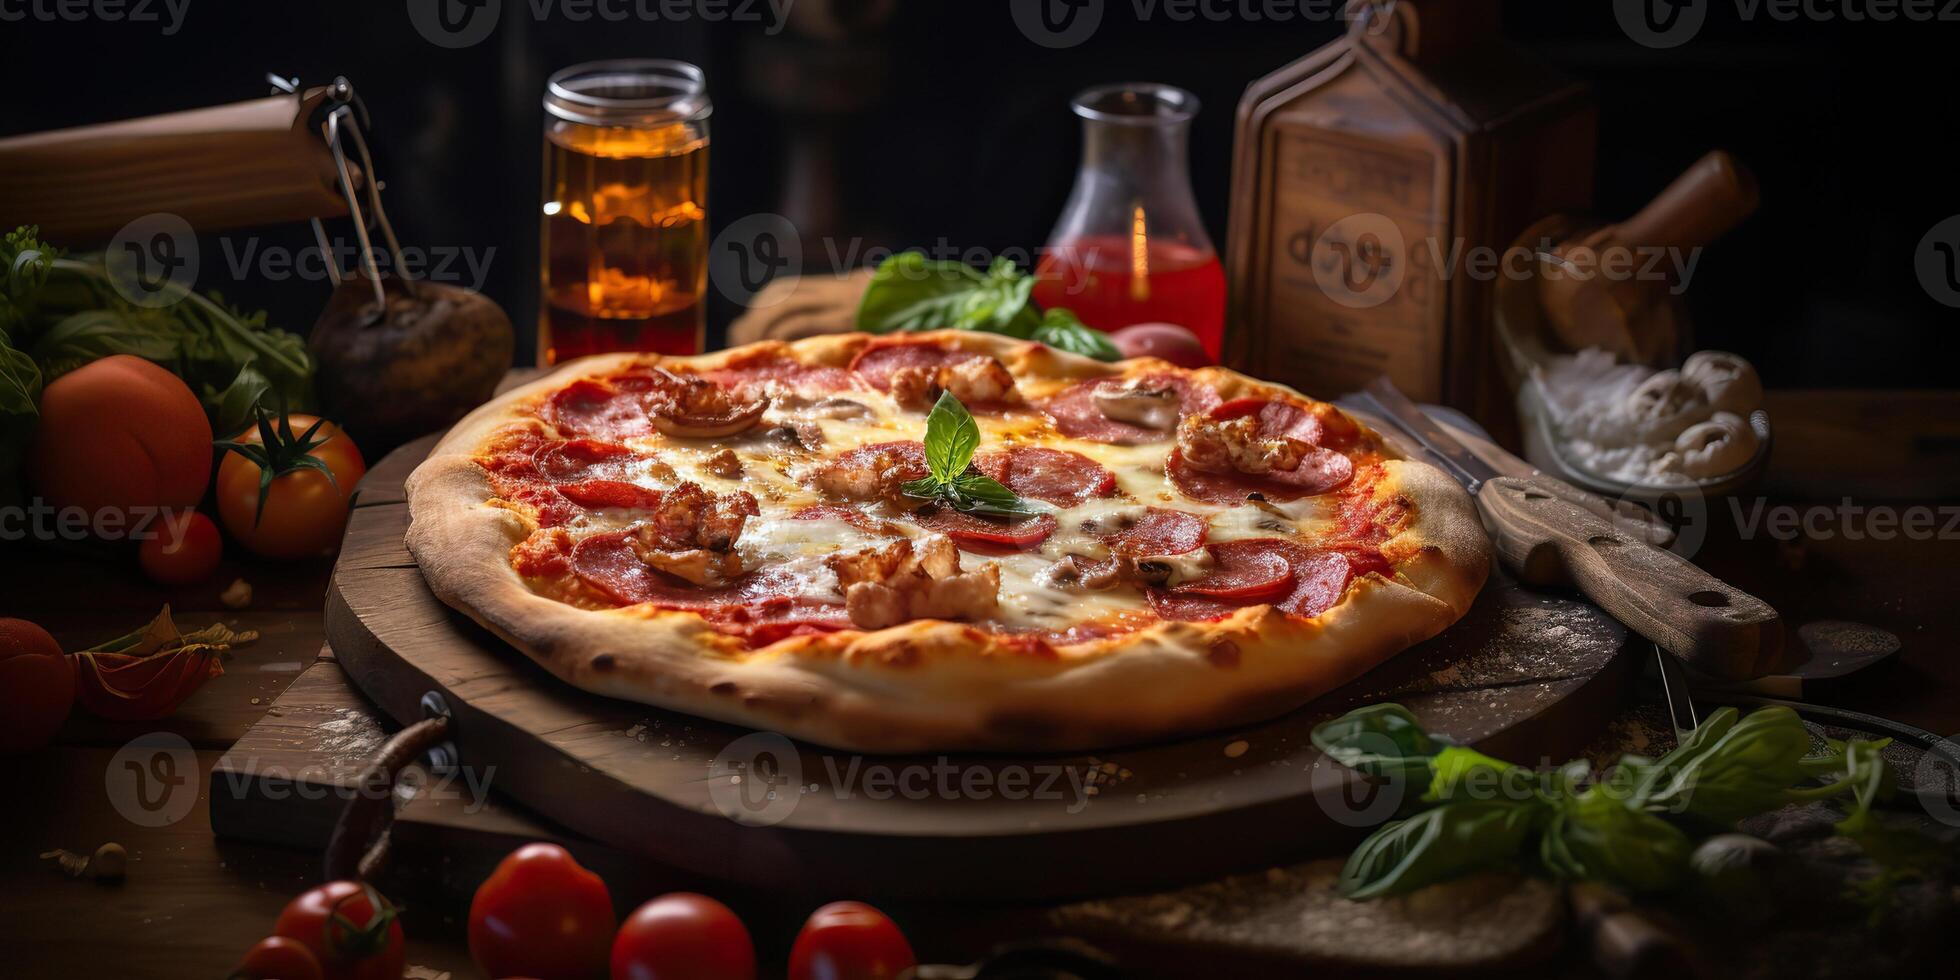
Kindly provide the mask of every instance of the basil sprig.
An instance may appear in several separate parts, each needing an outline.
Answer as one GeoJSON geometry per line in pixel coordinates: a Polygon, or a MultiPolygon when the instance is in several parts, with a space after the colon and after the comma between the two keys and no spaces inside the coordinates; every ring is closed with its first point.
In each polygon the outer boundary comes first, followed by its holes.
{"type": "Polygon", "coordinates": [[[1086,325],[1071,311],[1058,307],[1041,310],[1030,298],[1035,279],[1018,268],[1010,259],[997,259],[984,271],[957,261],[932,261],[916,250],[893,255],[876,268],[860,301],[855,328],[870,333],[908,332],[941,329],[974,330],[1039,341],[1057,349],[1106,361],[1120,360],[1121,353],[1107,335],[1086,325]]]}
{"type": "Polygon", "coordinates": [[[1906,877],[1927,865],[1925,838],[1879,824],[1869,811],[1890,783],[1880,751],[1889,740],[1826,740],[1822,751],[1811,752],[1811,736],[1794,711],[1776,705],[1742,716],[1730,706],[1715,711],[1673,751],[1658,759],[1627,755],[1597,782],[1584,759],[1546,773],[1515,766],[1422,731],[1414,715],[1400,705],[1378,703],[1316,726],[1311,740],[1332,759],[1375,779],[1423,789],[1413,813],[1380,827],[1351,854],[1338,880],[1342,894],[1359,899],[1401,894],[1476,870],[1515,866],[1561,880],[1597,880],[1637,893],[1665,892],[1683,883],[1698,838],[1732,828],[1738,819],[1798,802],[1848,796],[1849,815],[1836,827],[1883,867],[1887,881],[1906,877]]]}
{"type": "Polygon", "coordinates": [[[997,480],[968,468],[981,440],[978,426],[965,406],[949,392],[943,392],[928,416],[924,447],[929,476],[902,484],[900,490],[908,497],[942,504],[963,512],[1002,517],[1028,516],[1038,512],[997,480]]]}

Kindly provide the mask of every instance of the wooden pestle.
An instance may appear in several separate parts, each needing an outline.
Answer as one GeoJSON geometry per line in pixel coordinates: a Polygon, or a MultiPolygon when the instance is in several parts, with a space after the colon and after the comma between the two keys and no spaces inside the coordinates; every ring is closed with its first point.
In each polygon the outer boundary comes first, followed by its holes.
{"type": "Polygon", "coordinates": [[[1597,345],[1635,363],[1652,363],[1672,342],[1641,329],[1642,316],[1670,284],[1645,274],[1649,257],[1657,250],[1687,251],[1707,245],[1736,226],[1756,209],[1761,199],[1754,175],[1727,153],[1719,150],[1706,154],[1635,215],[1617,224],[1601,227],[1559,245],[1552,257],[1540,262],[1539,300],[1560,341],[1572,351],[1597,345]]]}

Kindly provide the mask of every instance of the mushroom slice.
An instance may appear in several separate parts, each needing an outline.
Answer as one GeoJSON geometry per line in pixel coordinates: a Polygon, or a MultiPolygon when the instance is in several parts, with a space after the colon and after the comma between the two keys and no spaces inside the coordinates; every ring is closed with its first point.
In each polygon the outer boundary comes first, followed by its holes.
{"type": "Polygon", "coordinates": [[[1209,549],[1199,548],[1183,554],[1139,557],[1134,559],[1118,558],[1119,563],[1125,565],[1125,578],[1164,588],[1171,588],[1181,584],[1203,578],[1211,571],[1215,561],[1209,549]]]}
{"type": "Polygon", "coordinates": [[[682,438],[718,438],[738,434],[752,428],[760,419],[769,406],[769,398],[764,396],[745,401],[739,400],[725,388],[708,379],[659,371],[659,385],[649,394],[646,404],[652,426],[665,435],[682,438]]]}
{"type": "Polygon", "coordinates": [[[1681,369],[1681,378],[1701,386],[1708,402],[1718,411],[1744,416],[1761,406],[1763,394],[1762,384],[1753,366],[1740,356],[1727,352],[1710,350],[1697,352],[1689,356],[1681,369]]]}
{"type": "Polygon", "coordinates": [[[1674,442],[1674,452],[1679,456],[1681,473],[1701,479],[1725,476],[1738,470],[1754,456],[1758,441],[1752,429],[1740,416],[1726,412],[1717,412],[1711,419],[1688,428],[1674,442]]]}
{"type": "Polygon", "coordinates": [[[1159,431],[1169,431],[1177,425],[1180,405],[1177,391],[1169,386],[1153,384],[1146,378],[1135,378],[1116,385],[1105,385],[1092,390],[1090,397],[1097,409],[1109,419],[1159,431]]]}

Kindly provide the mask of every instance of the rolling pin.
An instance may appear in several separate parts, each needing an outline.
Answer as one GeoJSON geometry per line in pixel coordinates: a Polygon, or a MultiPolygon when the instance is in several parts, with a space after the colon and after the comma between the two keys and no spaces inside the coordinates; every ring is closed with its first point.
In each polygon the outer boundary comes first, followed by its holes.
{"type": "MultiPolygon", "coordinates": [[[[1711,243],[1746,219],[1760,204],[1760,191],[1752,173],[1728,154],[1718,149],[1699,160],[1636,214],[1622,222],[1594,229],[1557,246],[1549,255],[1541,254],[1538,299],[1557,336],[1571,351],[1599,346],[1632,363],[1651,364],[1670,350],[1677,339],[1658,330],[1643,328],[1648,307],[1664,294],[1670,283],[1644,274],[1650,257],[1660,250],[1680,255],[1711,243]]],[[[1654,268],[1673,268],[1672,261],[1654,268]]]]}
{"type": "Polygon", "coordinates": [[[38,225],[43,239],[74,249],[101,246],[128,222],[153,213],[172,213],[200,232],[346,214],[346,202],[337,185],[333,158],[321,134],[310,126],[311,116],[328,91],[324,88],[211,107],[0,139],[0,212],[11,223],[38,225]]]}

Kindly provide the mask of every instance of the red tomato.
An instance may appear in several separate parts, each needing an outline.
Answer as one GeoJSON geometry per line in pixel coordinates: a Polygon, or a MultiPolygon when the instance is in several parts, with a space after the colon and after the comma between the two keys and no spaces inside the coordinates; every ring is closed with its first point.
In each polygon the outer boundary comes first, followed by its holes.
{"type": "Polygon", "coordinates": [[[238,968],[233,971],[230,980],[323,980],[324,974],[317,958],[305,944],[289,937],[273,936],[262,940],[248,951],[238,968]]]}
{"type": "MultiPolygon", "coordinates": [[[[275,446],[269,451],[274,477],[264,492],[264,510],[260,506],[264,468],[259,461],[236,449],[226,452],[219,468],[216,489],[218,512],[227,530],[253,553],[269,558],[292,559],[331,554],[338,547],[356,485],[365,473],[364,461],[356,445],[335,425],[307,414],[289,414],[291,440],[275,421],[275,446]],[[310,439],[302,438],[315,423],[320,423],[310,439]]],[[[255,426],[231,440],[255,452],[266,452],[262,431],[255,426]]]]}
{"type": "Polygon", "coordinates": [[[336,881],[313,889],[293,899],[279,915],[273,934],[299,941],[309,948],[321,963],[325,980],[400,980],[405,966],[404,936],[394,908],[370,886],[357,881],[336,881]]]}
{"type": "Polygon", "coordinates": [[[564,848],[551,843],[535,843],[523,846],[507,856],[477,890],[471,904],[468,923],[469,948],[476,963],[491,977],[528,977],[540,980],[604,978],[617,921],[606,884],[596,875],[580,866],[564,848]]]}
{"type": "Polygon", "coordinates": [[[889,980],[917,963],[914,953],[895,923],[876,908],[861,902],[845,901],[830,903],[816,910],[801,928],[790,954],[788,980],[889,980]]]}
{"type": "Polygon", "coordinates": [[[1213,361],[1200,340],[1193,332],[1179,325],[1168,323],[1140,323],[1118,329],[1111,333],[1111,339],[1125,358],[1149,356],[1160,358],[1182,367],[1193,368],[1211,365],[1213,361]]]}
{"type": "Polygon", "coordinates": [[[150,527],[151,534],[139,545],[139,565],[153,581],[166,585],[188,585],[203,581],[215,571],[222,555],[222,540],[216,524],[202,513],[178,511],[162,516],[150,527]]]}
{"type": "Polygon", "coordinates": [[[23,752],[46,746],[67,717],[75,697],[75,668],[53,637],[37,624],[18,619],[0,619],[0,754],[23,752]]]}
{"type": "Polygon", "coordinates": [[[750,935],[736,914],[720,903],[699,893],[669,893],[640,906],[622,925],[611,949],[611,980],[754,980],[755,956],[750,935]]]}

